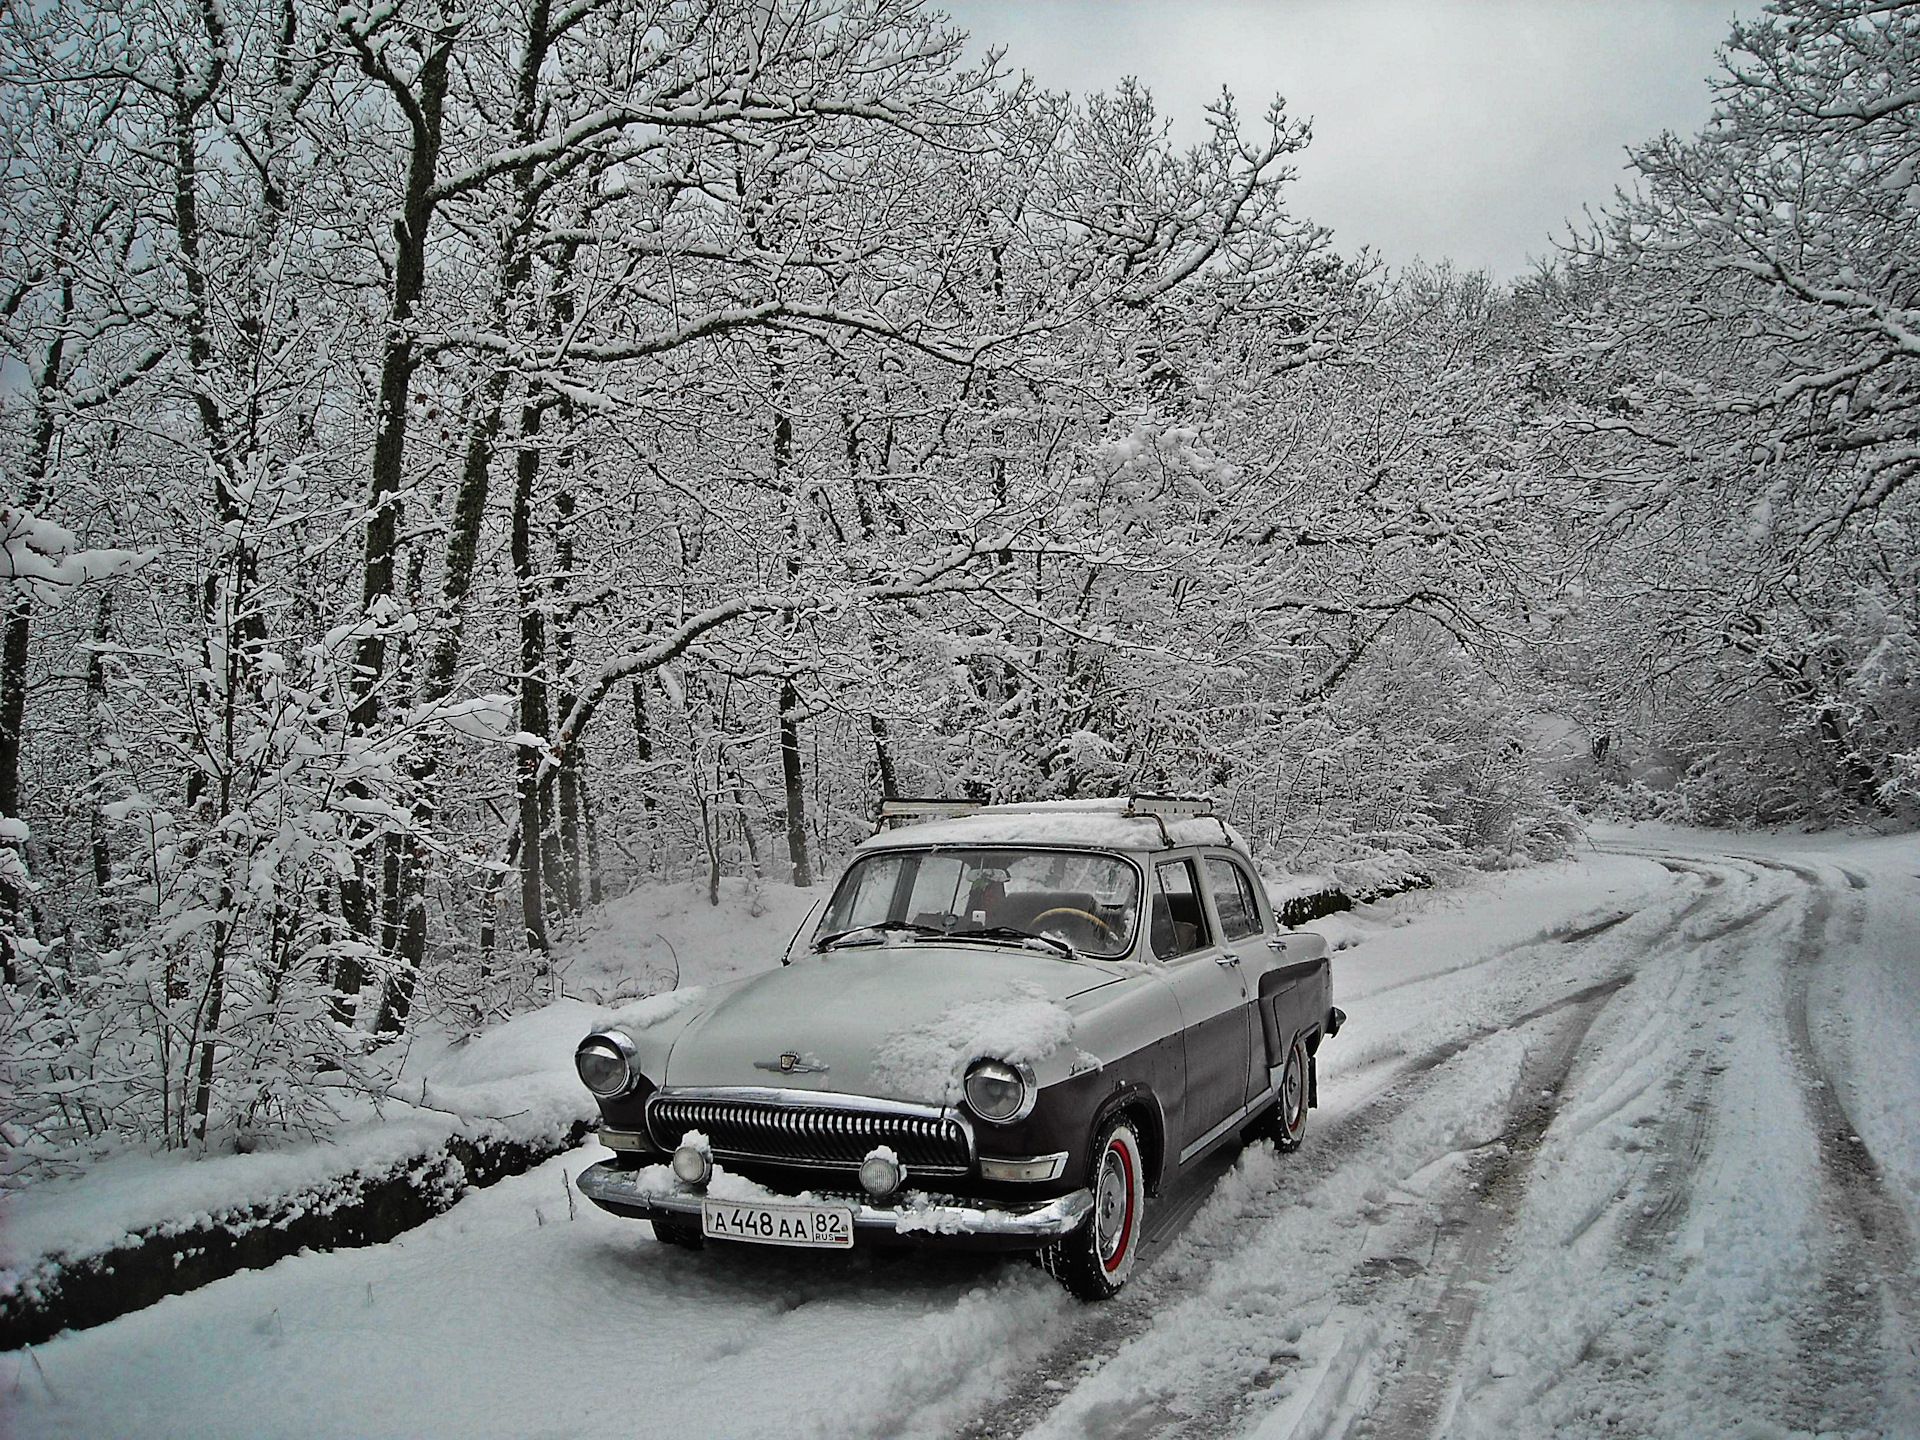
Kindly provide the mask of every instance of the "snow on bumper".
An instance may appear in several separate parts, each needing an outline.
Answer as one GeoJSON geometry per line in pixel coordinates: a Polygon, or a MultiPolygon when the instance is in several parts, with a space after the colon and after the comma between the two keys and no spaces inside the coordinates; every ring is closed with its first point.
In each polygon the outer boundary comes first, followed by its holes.
{"type": "Polygon", "coordinates": [[[699,1217],[706,1198],[825,1203],[852,1208],[856,1232],[984,1238],[1041,1245],[1067,1236],[1083,1223],[1093,1208],[1092,1194],[1084,1188],[1053,1199],[1022,1204],[972,1202],[956,1197],[911,1194],[896,1204],[880,1204],[852,1196],[785,1196],[717,1170],[714,1183],[705,1192],[687,1187],[665,1165],[625,1171],[611,1161],[594,1164],[577,1177],[578,1189],[591,1200],[616,1213],[699,1217]]]}

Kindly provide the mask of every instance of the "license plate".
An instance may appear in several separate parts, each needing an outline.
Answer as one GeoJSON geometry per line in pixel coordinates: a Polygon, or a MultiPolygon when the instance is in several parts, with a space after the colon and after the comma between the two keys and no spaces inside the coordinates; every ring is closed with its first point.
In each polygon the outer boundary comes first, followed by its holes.
{"type": "Polygon", "coordinates": [[[850,1208],[818,1205],[728,1201],[705,1199],[702,1209],[703,1233],[708,1237],[757,1243],[818,1248],[851,1248],[853,1244],[853,1212],[850,1208]]]}

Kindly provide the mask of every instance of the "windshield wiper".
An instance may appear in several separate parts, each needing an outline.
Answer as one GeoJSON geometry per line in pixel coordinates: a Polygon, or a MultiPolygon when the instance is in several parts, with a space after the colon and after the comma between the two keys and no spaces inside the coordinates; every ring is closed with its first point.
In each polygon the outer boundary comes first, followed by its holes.
{"type": "Polygon", "coordinates": [[[1025,941],[1037,941],[1070,957],[1077,957],[1079,952],[1069,943],[1055,936],[1039,934],[1016,927],[1004,925],[996,925],[947,932],[945,938],[965,940],[972,939],[1025,941]]]}
{"type": "Polygon", "coordinates": [[[824,951],[854,936],[871,933],[875,939],[856,943],[876,943],[886,933],[902,932],[917,935],[928,935],[939,936],[945,933],[937,927],[901,920],[887,920],[853,926],[824,937],[817,941],[813,947],[816,952],[824,951]]]}

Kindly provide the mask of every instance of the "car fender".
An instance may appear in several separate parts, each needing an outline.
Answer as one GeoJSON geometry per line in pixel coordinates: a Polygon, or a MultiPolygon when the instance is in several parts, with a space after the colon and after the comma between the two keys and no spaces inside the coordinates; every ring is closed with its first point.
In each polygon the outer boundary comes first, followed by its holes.
{"type": "Polygon", "coordinates": [[[1145,1166],[1149,1180],[1147,1188],[1150,1194],[1158,1193],[1166,1176],[1167,1146],[1167,1127],[1166,1116],[1155,1091],[1144,1080],[1120,1083],[1096,1108],[1084,1141],[1089,1156],[1094,1139],[1110,1118],[1124,1110],[1144,1118],[1145,1123],[1138,1127],[1142,1144],[1146,1151],[1145,1166]]]}

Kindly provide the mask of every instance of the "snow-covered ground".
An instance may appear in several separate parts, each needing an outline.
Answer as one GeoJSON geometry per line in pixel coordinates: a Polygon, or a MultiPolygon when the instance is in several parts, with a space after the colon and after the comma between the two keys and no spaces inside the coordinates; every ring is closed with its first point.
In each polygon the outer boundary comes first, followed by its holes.
{"type": "MultiPolygon", "coordinates": [[[[824,1435],[1663,1436],[1920,1436],[1920,840],[1715,836],[1640,828],[1599,832],[1576,861],[1388,902],[1343,919],[1334,983],[1349,1027],[1322,1052],[1321,1103],[1298,1155],[1249,1147],[1208,1191],[1166,1198],[1149,1260],[1117,1302],[1084,1308],[1023,1263],[970,1258],[830,1256],[719,1246],[680,1252],[578,1200],[569,1180],[602,1152],[591,1146],[478,1194],[391,1245],[283,1261],[0,1361],[0,1412],[17,1435],[824,1435]]],[[[804,896],[710,938],[740,956],[786,941],[804,896]]],[[[582,958],[578,994],[612,980],[618,955],[582,958]]]]}

